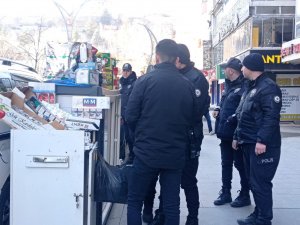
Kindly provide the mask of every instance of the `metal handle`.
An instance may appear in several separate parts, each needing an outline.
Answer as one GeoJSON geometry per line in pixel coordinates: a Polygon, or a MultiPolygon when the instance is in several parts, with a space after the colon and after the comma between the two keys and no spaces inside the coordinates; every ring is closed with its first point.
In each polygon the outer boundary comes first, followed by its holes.
{"type": "Polygon", "coordinates": [[[58,156],[60,157],[46,156],[33,156],[33,162],[44,163],[68,163],[69,160],[68,157],[64,157],[58,156]]]}
{"type": "Polygon", "coordinates": [[[79,208],[79,197],[83,197],[83,195],[81,193],[79,194],[74,193],[73,195],[75,198],[76,208],[79,208]]]}

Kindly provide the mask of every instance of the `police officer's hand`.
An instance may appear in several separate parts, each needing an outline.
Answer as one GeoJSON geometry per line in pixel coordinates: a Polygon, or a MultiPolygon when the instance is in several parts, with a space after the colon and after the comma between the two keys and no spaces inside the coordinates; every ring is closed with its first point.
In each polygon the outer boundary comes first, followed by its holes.
{"type": "Polygon", "coordinates": [[[232,143],[232,147],[234,150],[238,150],[238,145],[237,140],[233,140],[232,143]]]}
{"type": "Polygon", "coordinates": [[[256,155],[258,155],[262,154],[266,152],[266,145],[265,145],[261,143],[256,143],[255,151],[256,155]]]}
{"type": "Polygon", "coordinates": [[[219,113],[219,110],[215,110],[212,112],[212,116],[215,118],[217,118],[219,113]]]}

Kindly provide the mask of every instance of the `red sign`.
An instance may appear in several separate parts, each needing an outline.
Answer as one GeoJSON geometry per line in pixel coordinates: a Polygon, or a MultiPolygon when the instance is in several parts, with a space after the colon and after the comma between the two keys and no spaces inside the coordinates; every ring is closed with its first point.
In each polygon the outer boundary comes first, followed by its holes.
{"type": "Polygon", "coordinates": [[[294,54],[300,53],[300,43],[298,44],[291,44],[291,46],[284,48],[281,49],[281,56],[282,58],[286,56],[288,56],[294,54]]]}

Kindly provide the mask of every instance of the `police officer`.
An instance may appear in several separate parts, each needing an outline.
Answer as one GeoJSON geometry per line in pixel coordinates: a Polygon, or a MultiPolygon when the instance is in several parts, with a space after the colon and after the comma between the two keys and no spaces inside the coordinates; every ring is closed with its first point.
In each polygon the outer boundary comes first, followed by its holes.
{"type": "Polygon", "coordinates": [[[134,156],[133,149],[133,134],[131,130],[129,128],[125,117],[125,113],[129,97],[132,91],[135,82],[137,78],[136,74],[133,70],[132,72],[132,67],[130,63],[125,63],[122,68],[122,76],[120,79],[121,91],[120,89],[121,97],[121,133],[120,137],[121,141],[120,152],[120,159],[123,160],[125,159],[125,146],[127,142],[129,150],[129,155],[128,159],[125,163],[131,164],[133,161],[134,156]]]}
{"type": "Polygon", "coordinates": [[[156,65],[154,70],[147,74],[139,78],[136,82],[128,103],[126,113],[126,118],[128,123],[135,132],[135,137],[134,150],[135,156],[133,164],[132,173],[129,180],[128,193],[127,225],[142,225],[141,216],[142,204],[151,183],[159,175],[163,205],[163,209],[165,216],[165,225],[179,225],[180,187],[181,174],[184,166],[189,140],[189,133],[190,129],[194,124],[193,120],[197,111],[195,90],[190,82],[182,76],[176,68],[175,63],[178,57],[178,48],[175,41],[168,39],[164,39],[157,44],[156,49],[156,65]]]}
{"type": "Polygon", "coordinates": [[[241,148],[244,154],[245,162],[246,174],[249,180],[255,203],[255,208],[254,212],[244,219],[237,219],[238,225],[272,225],[271,221],[273,217],[272,206],[272,181],[279,163],[281,147],[280,120],[280,112],[282,104],[282,96],[281,91],[277,84],[264,73],[264,62],[261,54],[253,53],[243,59],[243,65],[242,70],[244,77],[250,80],[248,89],[243,95],[238,108],[236,112],[238,120],[238,124],[234,136],[232,147],[235,149],[241,148]]]}
{"type": "Polygon", "coordinates": [[[203,130],[202,117],[209,112],[210,98],[208,94],[209,85],[208,82],[201,71],[200,71],[194,67],[194,63],[190,61],[190,54],[189,50],[186,45],[182,44],[178,44],[179,52],[179,60],[177,63],[177,67],[182,74],[193,83],[195,90],[199,112],[196,116],[195,121],[197,122],[193,129],[193,136],[191,142],[195,142],[190,145],[189,150],[190,154],[187,160],[182,174],[181,181],[181,186],[184,190],[186,198],[188,213],[186,225],[198,225],[199,194],[197,184],[197,180],[196,176],[198,169],[201,146],[203,138],[203,130]]]}
{"type": "Polygon", "coordinates": [[[247,206],[251,204],[249,192],[249,187],[245,172],[243,160],[243,154],[241,150],[235,151],[232,147],[233,136],[237,123],[235,112],[239,104],[240,100],[245,88],[244,82],[245,80],[241,71],[242,65],[240,60],[236,58],[230,58],[225,66],[225,89],[221,99],[220,105],[214,110],[213,115],[216,119],[217,127],[216,133],[218,138],[221,140],[220,147],[221,151],[222,179],[222,188],[219,197],[214,202],[215,205],[222,205],[228,203],[233,207],[240,207],[247,206]],[[231,185],[233,169],[233,164],[238,171],[240,176],[241,190],[237,198],[232,203],[231,190],[231,185]]]}

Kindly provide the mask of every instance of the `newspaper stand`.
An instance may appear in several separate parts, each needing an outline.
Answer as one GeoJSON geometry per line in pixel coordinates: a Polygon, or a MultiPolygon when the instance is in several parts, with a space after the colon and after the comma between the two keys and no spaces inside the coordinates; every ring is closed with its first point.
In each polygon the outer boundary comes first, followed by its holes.
{"type": "Polygon", "coordinates": [[[71,87],[62,87],[56,86],[56,99],[62,109],[69,111],[73,108],[69,101],[76,96],[90,96],[88,97],[106,96],[110,99],[108,109],[102,110],[102,117],[98,131],[68,130],[12,130],[11,135],[11,207],[10,212],[11,218],[10,225],[63,225],[67,224],[78,225],[100,225],[104,224],[109,214],[112,204],[108,203],[97,203],[93,201],[93,188],[94,166],[97,159],[96,154],[98,152],[112,165],[117,165],[119,153],[120,101],[118,91],[103,90],[99,87],[91,87],[86,89],[71,87]]]}

